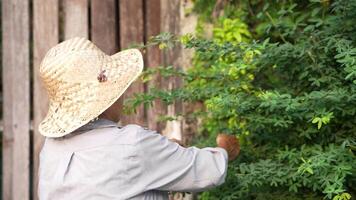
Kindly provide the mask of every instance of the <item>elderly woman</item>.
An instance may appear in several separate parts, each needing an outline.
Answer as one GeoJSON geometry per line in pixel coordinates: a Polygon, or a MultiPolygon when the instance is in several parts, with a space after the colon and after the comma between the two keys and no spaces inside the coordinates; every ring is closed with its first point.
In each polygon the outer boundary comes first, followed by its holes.
{"type": "Polygon", "coordinates": [[[228,160],[234,160],[239,152],[238,142],[235,136],[219,135],[217,139],[218,147],[210,147],[202,148],[192,147],[186,148],[154,131],[135,124],[120,125],[118,112],[119,106],[118,99],[143,70],[143,63],[141,53],[135,49],[125,50],[111,56],[105,54],[86,38],[74,38],[65,41],[51,48],[43,60],[40,67],[40,74],[50,99],[49,111],[39,126],[40,133],[46,137],[44,145],[40,153],[39,184],[38,194],[41,200],[77,200],[148,199],[153,200],[168,199],[168,191],[203,191],[223,183],[226,175],[228,160]]]}

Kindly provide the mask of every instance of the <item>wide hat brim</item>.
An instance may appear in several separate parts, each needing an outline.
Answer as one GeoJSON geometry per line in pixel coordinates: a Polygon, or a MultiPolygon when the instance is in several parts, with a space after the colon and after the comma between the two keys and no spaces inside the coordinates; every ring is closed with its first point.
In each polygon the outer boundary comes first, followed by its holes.
{"type": "Polygon", "coordinates": [[[125,91],[137,78],[143,70],[143,60],[141,52],[136,49],[130,49],[119,52],[111,56],[107,55],[87,39],[81,38],[73,38],[73,39],[62,42],[48,52],[42,62],[40,68],[40,74],[49,95],[49,108],[46,116],[40,123],[38,128],[40,133],[47,137],[61,137],[68,134],[82,126],[98,116],[118,100],[125,91]],[[98,73],[104,69],[107,81],[98,81],[98,73]],[[73,51],[68,53],[68,50],[73,51]]]}

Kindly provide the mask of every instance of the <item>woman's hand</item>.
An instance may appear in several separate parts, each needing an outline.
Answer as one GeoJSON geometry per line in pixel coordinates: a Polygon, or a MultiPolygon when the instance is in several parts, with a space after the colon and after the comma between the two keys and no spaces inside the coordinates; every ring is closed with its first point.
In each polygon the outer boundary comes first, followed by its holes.
{"type": "Polygon", "coordinates": [[[240,149],[239,141],[237,137],[233,135],[222,134],[218,134],[217,138],[216,139],[217,146],[223,148],[227,151],[229,161],[235,160],[238,155],[239,155],[240,149]]]}

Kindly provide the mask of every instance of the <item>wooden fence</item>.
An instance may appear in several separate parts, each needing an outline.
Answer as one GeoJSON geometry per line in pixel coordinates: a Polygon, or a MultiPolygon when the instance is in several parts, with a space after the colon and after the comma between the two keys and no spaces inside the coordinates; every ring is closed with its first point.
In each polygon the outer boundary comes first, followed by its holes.
{"type": "MultiPolygon", "coordinates": [[[[49,48],[61,41],[76,36],[87,37],[106,53],[112,54],[132,44],[145,42],[151,36],[163,31],[167,31],[180,34],[180,10],[182,1],[178,0],[30,0],[1,0],[2,54],[3,118],[2,149],[2,199],[7,200],[14,199],[18,200],[37,199],[37,181],[38,155],[44,139],[38,132],[37,127],[46,114],[48,104],[47,95],[38,76],[38,69],[41,60],[49,48]]],[[[145,110],[143,106],[139,107],[136,115],[122,116],[123,124],[132,123],[141,124],[160,131],[175,131],[181,134],[180,122],[178,122],[178,131],[176,124],[168,126],[157,121],[157,115],[162,114],[173,114],[184,110],[179,102],[172,106],[165,106],[156,101],[152,109],[145,110]]],[[[145,52],[145,67],[153,67],[166,63],[179,67],[181,50],[177,48],[162,54],[155,46],[145,52]]],[[[151,83],[143,84],[139,82],[134,82],[121,99],[127,98],[136,92],[144,92],[151,83]]],[[[172,88],[180,85],[180,81],[176,78],[164,83],[160,77],[155,77],[154,81],[163,87],[172,88]]]]}

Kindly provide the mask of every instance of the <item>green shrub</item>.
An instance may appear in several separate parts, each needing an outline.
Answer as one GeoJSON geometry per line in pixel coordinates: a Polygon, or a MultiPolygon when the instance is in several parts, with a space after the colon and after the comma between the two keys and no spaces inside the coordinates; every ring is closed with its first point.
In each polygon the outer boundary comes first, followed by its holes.
{"type": "Polygon", "coordinates": [[[185,117],[200,117],[203,122],[200,135],[193,143],[198,146],[213,145],[216,134],[222,132],[239,136],[242,148],[240,157],[230,164],[226,183],[222,186],[200,195],[200,199],[313,199],[325,199],[346,200],[356,196],[356,163],[355,159],[356,141],[356,15],[356,0],[320,1],[314,0],[310,2],[302,1],[277,1],[273,4],[262,1],[231,1],[225,16],[217,20],[207,19],[210,13],[204,13],[205,21],[214,21],[213,38],[198,38],[188,35],[180,37],[164,34],[152,39],[153,43],[157,43],[164,47],[169,43],[179,41],[187,48],[195,49],[194,65],[187,71],[177,71],[170,67],[161,67],[156,70],[147,70],[143,76],[146,81],[154,73],[159,73],[164,76],[180,76],[184,81],[184,87],[169,91],[162,91],[156,88],[150,88],[148,94],[139,94],[124,104],[134,107],[142,103],[149,104],[157,98],[168,104],[178,100],[189,102],[202,102],[205,108],[185,117]],[[231,14],[234,7],[240,14],[231,14]]]}

